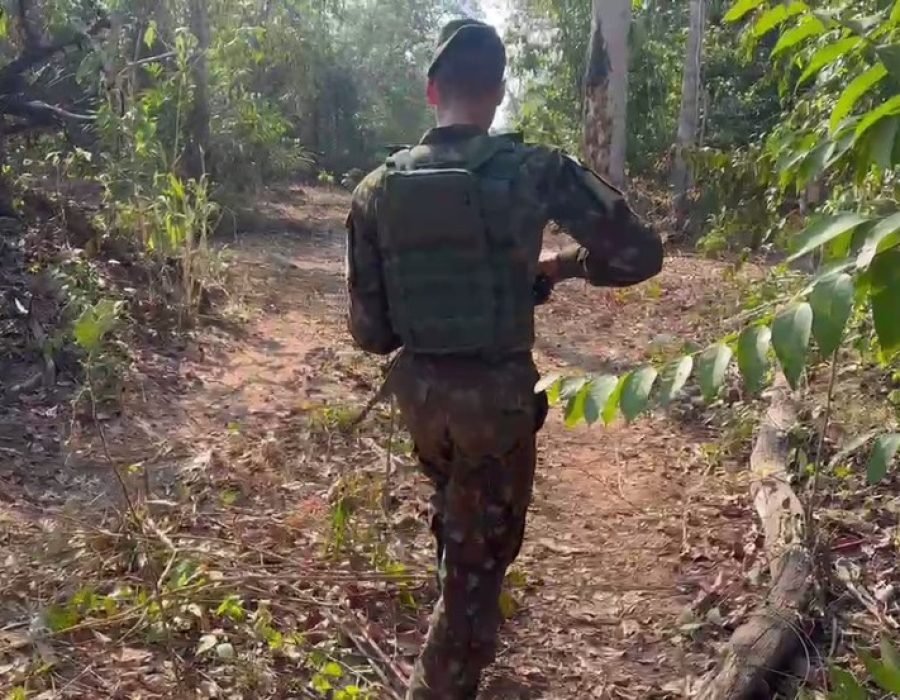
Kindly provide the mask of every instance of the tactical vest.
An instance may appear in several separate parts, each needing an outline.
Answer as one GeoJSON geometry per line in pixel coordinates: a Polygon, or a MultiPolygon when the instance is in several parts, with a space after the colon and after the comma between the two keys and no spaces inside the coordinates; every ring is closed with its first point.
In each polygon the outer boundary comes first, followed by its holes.
{"type": "Polygon", "coordinates": [[[514,187],[526,150],[509,138],[484,135],[459,144],[421,145],[395,153],[386,162],[385,195],[378,208],[379,235],[390,318],[407,351],[425,354],[468,354],[494,356],[530,350],[534,340],[533,262],[520,233],[511,228],[514,187]]]}

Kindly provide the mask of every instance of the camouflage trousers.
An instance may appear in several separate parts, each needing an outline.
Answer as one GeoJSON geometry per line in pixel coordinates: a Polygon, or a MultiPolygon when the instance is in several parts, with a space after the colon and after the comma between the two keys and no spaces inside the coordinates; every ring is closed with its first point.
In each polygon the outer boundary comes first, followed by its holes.
{"type": "Polygon", "coordinates": [[[426,642],[416,665],[408,700],[459,700],[475,698],[482,670],[494,660],[501,615],[499,599],[506,570],[518,555],[524,535],[527,509],[531,498],[536,459],[535,436],[546,415],[546,397],[533,394],[538,375],[529,356],[492,364],[468,358],[431,358],[402,356],[393,372],[392,387],[403,416],[413,438],[422,468],[434,485],[431,528],[436,541],[441,595],[434,609],[426,642]]]}

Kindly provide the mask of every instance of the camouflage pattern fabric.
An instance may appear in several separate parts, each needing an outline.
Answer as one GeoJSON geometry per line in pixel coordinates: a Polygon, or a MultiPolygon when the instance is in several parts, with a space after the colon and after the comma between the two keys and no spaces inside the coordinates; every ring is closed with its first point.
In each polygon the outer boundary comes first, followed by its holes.
{"type": "MultiPolygon", "coordinates": [[[[637,219],[621,193],[573,159],[555,149],[521,144],[520,148],[528,150],[512,195],[513,206],[510,227],[525,239],[519,247],[533,251],[535,268],[546,223],[554,221],[578,243],[562,253],[560,271],[562,278],[584,278],[591,284],[616,287],[633,285],[657,274],[661,267],[663,250],[659,237],[637,219]]],[[[384,196],[384,167],[369,174],[355,190],[348,219],[348,248],[347,271],[350,331],[359,346],[369,352],[386,354],[399,347],[401,342],[389,320],[378,231],[378,205],[384,196]]],[[[485,132],[476,127],[460,125],[433,129],[422,138],[422,143],[457,146],[485,132]]]]}
{"type": "Polygon", "coordinates": [[[433,484],[431,529],[437,544],[439,577],[442,594],[434,609],[428,636],[414,674],[408,698],[415,700],[452,700],[475,697],[482,669],[493,661],[501,616],[499,600],[505,572],[518,554],[523,539],[536,462],[535,435],[546,415],[546,398],[532,391],[538,375],[529,355],[519,356],[491,365],[474,358],[438,358],[403,354],[391,375],[391,386],[412,435],[422,468],[433,484]]]}

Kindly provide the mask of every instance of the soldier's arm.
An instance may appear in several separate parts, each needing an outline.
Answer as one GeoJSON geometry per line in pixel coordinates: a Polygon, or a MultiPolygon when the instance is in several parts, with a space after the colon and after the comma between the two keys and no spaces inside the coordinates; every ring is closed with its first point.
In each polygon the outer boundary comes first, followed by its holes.
{"type": "Polygon", "coordinates": [[[399,347],[402,343],[391,326],[383,280],[382,263],[378,241],[378,233],[375,212],[377,193],[377,181],[371,177],[365,179],[355,190],[347,223],[348,240],[347,247],[346,271],[349,305],[349,330],[358,347],[367,352],[378,354],[387,354],[399,347]]]}
{"type": "Polygon", "coordinates": [[[583,278],[593,285],[619,287],[637,284],[658,274],[662,268],[663,250],[661,239],[652,229],[642,223],[628,205],[622,194],[572,158],[559,155],[548,184],[549,214],[579,245],[564,250],[543,266],[552,270],[556,279],[583,278]]]}

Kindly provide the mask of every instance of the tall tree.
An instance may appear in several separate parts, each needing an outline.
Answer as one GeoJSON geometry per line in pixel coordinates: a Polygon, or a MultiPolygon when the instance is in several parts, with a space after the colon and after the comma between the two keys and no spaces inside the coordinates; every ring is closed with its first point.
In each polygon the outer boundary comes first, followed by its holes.
{"type": "Polygon", "coordinates": [[[685,153],[696,144],[699,124],[701,71],[706,9],[706,0],[691,0],[689,26],[683,74],[682,95],[672,179],[676,209],[683,216],[687,191],[691,185],[692,176],[690,168],[685,158],[685,153]]]}
{"type": "Polygon", "coordinates": [[[209,84],[208,57],[210,42],[210,33],[207,0],[190,0],[189,5],[191,31],[194,35],[197,43],[197,55],[193,63],[194,96],[188,125],[190,137],[190,147],[188,155],[188,171],[192,177],[199,178],[205,169],[204,162],[209,149],[210,129],[209,84]]]}
{"type": "Polygon", "coordinates": [[[617,184],[624,184],[627,137],[628,60],[629,55],[628,40],[631,16],[631,0],[593,0],[591,28],[584,82],[584,154],[591,166],[617,184]]]}

